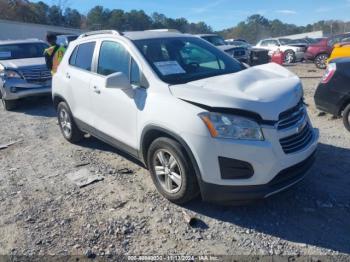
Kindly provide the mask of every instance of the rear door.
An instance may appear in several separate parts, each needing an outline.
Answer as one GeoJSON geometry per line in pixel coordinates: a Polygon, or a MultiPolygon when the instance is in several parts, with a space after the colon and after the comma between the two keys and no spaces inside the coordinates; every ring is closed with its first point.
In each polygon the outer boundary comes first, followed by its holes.
{"type": "Polygon", "coordinates": [[[91,98],[92,94],[92,90],[90,89],[90,85],[92,74],[91,69],[95,50],[96,42],[91,42],[83,43],[77,46],[73,52],[69,60],[69,65],[66,70],[65,77],[69,87],[67,97],[69,97],[69,105],[74,117],[79,120],[89,125],[93,125],[92,110],[91,98]]]}

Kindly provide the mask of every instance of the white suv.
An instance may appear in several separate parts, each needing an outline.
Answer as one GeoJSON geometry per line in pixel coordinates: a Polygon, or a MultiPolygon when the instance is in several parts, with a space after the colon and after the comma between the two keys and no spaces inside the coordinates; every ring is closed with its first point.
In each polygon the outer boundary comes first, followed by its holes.
{"type": "Polygon", "coordinates": [[[275,51],[280,50],[285,53],[285,62],[289,64],[291,63],[298,62],[304,59],[304,57],[307,47],[307,45],[303,44],[293,44],[289,39],[285,39],[281,38],[279,39],[266,39],[259,41],[255,47],[264,49],[269,50],[269,56],[272,56],[275,51]]]}
{"type": "Polygon", "coordinates": [[[57,73],[53,79],[53,100],[58,112],[59,125],[65,138],[71,142],[78,142],[84,133],[88,133],[126,152],[145,163],[159,192],[168,199],[176,203],[185,203],[200,194],[205,201],[243,201],[264,198],[288,188],[301,180],[312,164],[319,137],[318,130],[313,129],[304,106],[302,86],[299,78],[287,70],[275,64],[269,64],[248,69],[234,59],[204,40],[190,35],[170,32],[150,31],[119,33],[115,31],[101,31],[84,34],[70,44],[57,73]]]}

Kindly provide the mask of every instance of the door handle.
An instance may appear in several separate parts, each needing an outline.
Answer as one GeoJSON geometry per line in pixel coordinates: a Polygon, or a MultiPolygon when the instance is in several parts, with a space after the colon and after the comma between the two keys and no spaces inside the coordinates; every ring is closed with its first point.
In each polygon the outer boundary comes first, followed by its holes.
{"type": "Polygon", "coordinates": [[[100,89],[99,90],[97,86],[94,86],[93,88],[95,93],[98,94],[102,93],[101,92],[100,89]]]}

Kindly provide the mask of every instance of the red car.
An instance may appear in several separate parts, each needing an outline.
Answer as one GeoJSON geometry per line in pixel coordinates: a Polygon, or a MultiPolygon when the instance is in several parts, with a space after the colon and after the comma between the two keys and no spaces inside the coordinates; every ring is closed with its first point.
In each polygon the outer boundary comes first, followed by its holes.
{"type": "Polygon", "coordinates": [[[350,37],[350,33],[346,34],[343,34],[321,39],[318,43],[310,45],[304,55],[305,60],[313,61],[317,67],[321,69],[325,69],[327,66],[327,60],[331,54],[332,53],[334,44],[342,42],[350,37]]]}

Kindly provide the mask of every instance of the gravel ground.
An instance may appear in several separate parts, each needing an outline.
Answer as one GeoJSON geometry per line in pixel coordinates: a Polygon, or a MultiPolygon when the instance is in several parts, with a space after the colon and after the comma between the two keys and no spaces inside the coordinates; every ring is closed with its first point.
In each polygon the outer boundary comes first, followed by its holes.
{"type": "Polygon", "coordinates": [[[33,99],[25,101],[15,112],[6,112],[0,108],[0,144],[23,140],[0,152],[0,254],[27,255],[82,255],[88,257],[122,254],[180,254],[203,255],[211,254],[256,255],[325,255],[350,254],[350,195],[348,190],[350,185],[350,135],[343,126],[341,119],[334,119],[328,115],[320,116],[314,106],[313,95],[322,72],[308,63],[287,67],[302,77],[306,99],[314,126],[320,129],[321,137],[316,163],[305,180],[290,190],[268,199],[248,206],[234,207],[207,204],[198,199],[183,207],[169,203],[156,192],[148,173],[140,164],[107,145],[93,138],[87,138],[79,145],[72,145],[65,141],[60,133],[50,99],[33,99]],[[80,189],[64,175],[85,168],[96,174],[102,175],[104,180],[80,189]],[[198,220],[192,227],[184,221],[182,211],[195,215],[198,220]]]}

